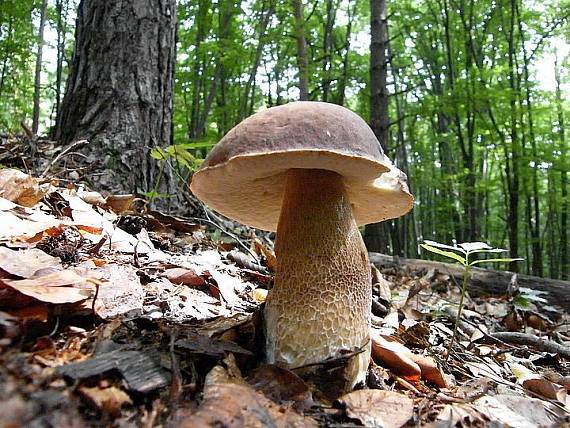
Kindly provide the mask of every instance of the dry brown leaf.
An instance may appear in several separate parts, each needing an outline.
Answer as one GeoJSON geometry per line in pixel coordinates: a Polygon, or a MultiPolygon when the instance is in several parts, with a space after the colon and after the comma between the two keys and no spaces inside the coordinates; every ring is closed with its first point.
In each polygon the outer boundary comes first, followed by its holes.
{"type": "Polygon", "coordinates": [[[8,200],[27,207],[32,207],[40,201],[46,193],[45,191],[40,188],[39,180],[32,177],[16,169],[4,169],[0,171],[0,196],[8,200]]]}
{"type": "Polygon", "coordinates": [[[140,278],[137,274],[137,269],[130,265],[107,264],[89,273],[95,276],[101,277],[106,281],[100,284],[96,302],[94,307],[95,313],[105,320],[135,310],[142,310],[144,298],[144,291],[141,283],[140,278]]]}
{"type": "Polygon", "coordinates": [[[517,363],[511,363],[510,367],[513,374],[521,385],[526,389],[546,398],[558,401],[565,404],[567,394],[566,390],[563,386],[556,384],[534,372],[522,365],[517,363]]]}
{"type": "Polygon", "coordinates": [[[92,407],[100,411],[113,417],[119,417],[121,414],[121,409],[126,405],[132,404],[132,401],[127,393],[116,387],[112,386],[107,388],[93,387],[80,387],[78,391],[84,400],[92,407]]]}
{"type": "Polygon", "coordinates": [[[266,364],[254,370],[249,376],[247,380],[250,385],[278,404],[285,402],[295,402],[295,408],[299,410],[310,408],[313,403],[312,395],[307,384],[297,375],[291,371],[271,364],[266,364]]]}
{"type": "Polygon", "coordinates": [[[132,194],[125,194],[121,195],[109,195],[106,199],[105,206],[113,210],[116,214],[121,214],[130,210],[133,203],[136,198],[136,196],[132,194]]]}
{"type": "Polygon", "coordinates": [[[419,365],[412,360],[410,351],[402,344],[398,342],[393,338],[381,335],[374,335],[372,342],[372,358],[379,364],[389,369],[396,374],[406,377],[411,376],[421,376],[421,371],[419,365]]]}
{"type": "Polygon", "coordinates": [[[169,426],[180,428],[211,427],[244,428],[264,428],[269,426],[282,427],[317,427],[316,422],[310,418],[302,416],[290,407],[276,404],[262,394],[246,384],[242,383],[241,378],[236,379],[228,373],[224,374],[227,370],[220,366],[216,366],[207,376],[203,394],[203,400],[198,409],[190,414],[184,411],[173,420],[169,426]]]}
{"type": "Polygon", "coordinates": [[[414,404],[413,400],[403,394],[392,391],[379,390],[375,389],[370,389],[366,390],[359,390],[346,394],[337,400],[345,407],[347,416],[360,422],[367,427],[390,428],[398,428],[404,425],[413,415],[414,404]]]}
{"type": "Polygon", "coordinates": [[[43,276],[21,280],[10,280],[4,279],[0,280],[0,284],[6,285],[26,295],[34,298],[42,302],[58,304],[65,303],[75,303],[87,299],[91,294],[92,287],[90,284],[88,289],[75,287],[85,287],[89,285],[87,279],[68,269],[51,273],[43,276]]]}
{"type": "Polygon", "coordinates": [[[253,297],[255,301],[259,304],[261,304],[265,302],[267,298],[268,292],[268,290],[260,288],[257,288],[253,290],[253,297]]]}
{"type": "Polygon", "coordinates": [[[178,285],[182,284],[193,287],[206,285],[205,279],[198,275],[195,270],[190,268],[185,268],[178,267],[165,270],[162,275],[168,279],[173,283],[178,285]]]}
{"type": "Polygon", "coordinates": [[[5,312],[21,320],[33,320],[43,322],[47,322],[48,320],[49,313],[47,304],[43,303],[36,303],[38,304],[29,305],[25,307],[17,309],[5,309],[5,312]]]}
{"type": "Polygon", "coordinates": [[[427,380],[435,384],[441,388],[447,388],[448,386],[446,379],[441,370],[436,362],[432,357],[426,356],[417,355],[412,353],[410,358],[417,364],[418,364],[421,370],[421,374],[422,378],[427,380]]]}
{"type": "Polygon", "coordinates": [[[38,270],[61,265],[59,258],[53,257],[36,248],[27,249],[18,251],[9,249],[5,247],[0,247],[0,268],[11,274],[25,278],[29,278],[38,270]]]}
{"type": "Polygon", "coordinates": [[[531,428],[556,426],[555,423],[560,422],[565,415],[564,411],[543,400],[508,394],[499,394],[495,395],[486,395],[473,402],[473,406],[478,410],[492,419],[508,426],[520,428],[531,428]]]}
{"type": "Polygon", "coordinates": [[[254,237],[252,241],[256,253],[263,256],[266,260],[266,265],[270,271],[274,272],[276,271],[277,263],[276,257],[274,251],[269,248],[258,238],[254,237]]]}
{"type": "Polygon", "coordinates": [[[485,414],[468,404],[448,404],[441,410],[436,419],[436,422],[429,426],[438,427],[471,427],[478,428],[476,427],[484,428],[489,426],[490,418],[485,414]]]}

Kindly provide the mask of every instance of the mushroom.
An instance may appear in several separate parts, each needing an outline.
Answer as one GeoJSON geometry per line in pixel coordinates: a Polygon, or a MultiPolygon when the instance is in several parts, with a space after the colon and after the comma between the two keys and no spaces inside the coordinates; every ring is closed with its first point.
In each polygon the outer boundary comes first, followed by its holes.
{"type": "Polygon", "coordinates": [[[406,176],[388,160],[374,134],[364,120],[346,108],[329,103],[301,101],[267,109],[255,114],[234,127],[209,153],[199,171],[194,174],[191,184],[191,191],[213,209],[244,224],[260,229],[277,232],[275,247],[277,262],[274,285],[267,298],[265,312],[266,355],[268,362],[289,368],[294,368],[321,362],[340,355],[344,351],[361,350],[346,364],[346,390],[364,380],[369,361],[370,345],[371,278],[368,257],[358,226],[401,216],[411,209],[413,200],[406,183],[406,176]]]}

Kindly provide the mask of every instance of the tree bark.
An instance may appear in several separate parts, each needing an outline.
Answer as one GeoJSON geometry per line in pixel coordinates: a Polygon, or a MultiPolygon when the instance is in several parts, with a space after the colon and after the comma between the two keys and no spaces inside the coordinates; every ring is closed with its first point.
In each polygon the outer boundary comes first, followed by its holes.
{"type": "MultiPolygon", "coordinates": [[[[371,33],[370,56],[370,126],[386,153],[390,150],[389,138],[389,115],[388,111],[389,101],[387,86],[387,64],[386,51],[388,39],[387,34],[386,0],[370,0],[370,23],[371,33]]],[[[364,240],[369,251],[379,251],[386,252],[389,248],[390,228],[388,222],[369,224],[365,229],[364,240]]]]}
{"type": "Polygon", "coordinates": [[[38,44],[35,69],[34,91],[33,102],[32,131],[36,136],[38,132],[40,109],[41,76],[43,46],[44,42],[44,31],[47,8],[47,0],[43,0],[41,5],[39,26],[37,42],[38,44]]]}
{"type": "Polygon", "coordinates": [[[101,160],[107,170],[97,179],[99,188],[127,191],[143,191],[158,190],[171,193],[173,189],[169,168],[162,170],[149,155],[150,150],[157,146],[164,146],[172,143],[172,118],[176,16],[175,0],[134,0],[124,1],[82,0],[78,7],[75,49],[66,91],[57,123],[56,137],[65,143],[80,139],[89,139],[88,157],[101,160]]]}

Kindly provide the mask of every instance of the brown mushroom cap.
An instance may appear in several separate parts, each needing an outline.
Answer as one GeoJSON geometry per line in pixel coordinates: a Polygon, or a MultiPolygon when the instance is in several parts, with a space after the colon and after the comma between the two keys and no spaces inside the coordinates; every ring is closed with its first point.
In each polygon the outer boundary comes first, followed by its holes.
{"type": "Polygon", "coordinates": [[[209,153],[199,171],[194,174],[191,185],[192,192],[213,209],[244,224],[261,229],[275,231],[278,223],[286,180],[286,171],[293,168],[330,170],[342,175],[352,205],[354,218],[359,226],[401,216],[412,208],[413,199],[408,190],[405,174],[396,168],[384,154],[373,132],[363,119],[346,108],[330,103],[301,101],[267,109],[248,118],[233,128],[209,153]]]}

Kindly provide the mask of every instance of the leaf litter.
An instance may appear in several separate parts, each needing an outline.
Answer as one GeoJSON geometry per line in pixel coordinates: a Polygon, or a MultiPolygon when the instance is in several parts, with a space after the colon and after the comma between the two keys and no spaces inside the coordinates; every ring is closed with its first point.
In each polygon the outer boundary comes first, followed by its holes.
{"type": "Polygon", "coordinates": [[[459,337],[446,361],[447,348],[458,312],[459,288],[445,271],[373,266],[372,359],[366,386],[327,402],[321,386],[306,382],[293,371],[262,363],[262,310],[276,264],[270,238],[236,227],[224,243],[200,222],[139,208],[135,195],[103,195],[74,186],[60,187],[58,183],[7,171],[0,176],[0,221],[4,226],[0,232],[0,394],[5,412],[0,413],[0,425],[20,426],[46,423],[58,426],[100,426],[101,420],[112,426],[159,426],[180,427],[209,426],[366,426],[377,427],[424,426],[555,426],[569,421],[568,391],[570,368],[565,352],[569,344],[566,312],[549,305],[531,290],[517,290],[513,295],[468,298],[459,323],[459,337]]]}

